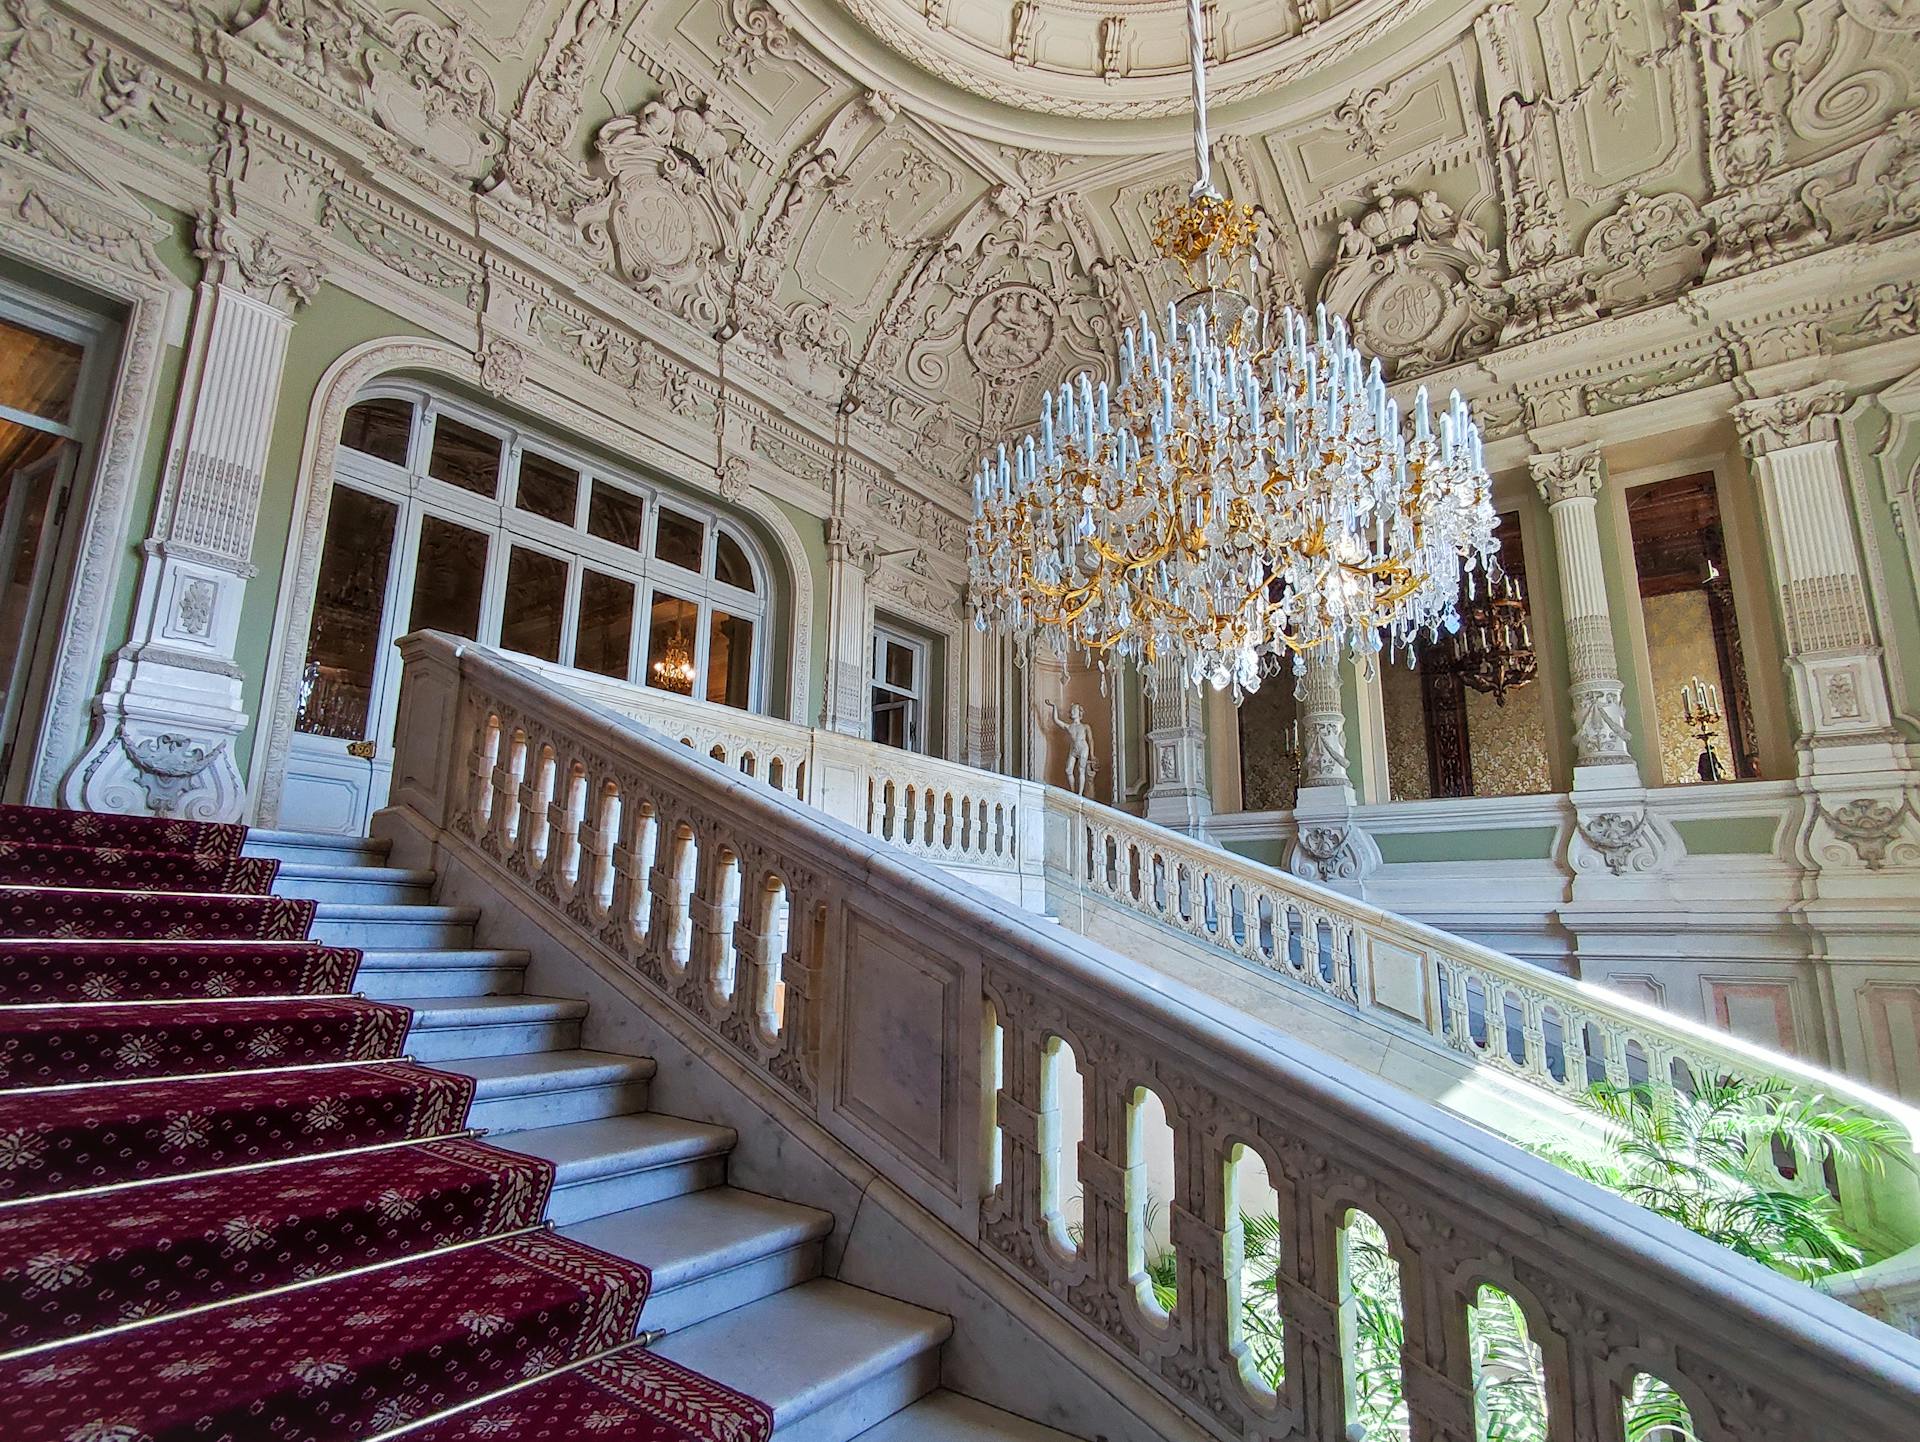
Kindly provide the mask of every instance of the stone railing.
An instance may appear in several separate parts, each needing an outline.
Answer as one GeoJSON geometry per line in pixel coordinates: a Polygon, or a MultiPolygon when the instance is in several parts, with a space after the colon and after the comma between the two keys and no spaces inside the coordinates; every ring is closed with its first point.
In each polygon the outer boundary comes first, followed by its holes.
{"type": "Polygon", "coordinates": [[[696,701],[659,690],[535,664],[535,668],[569,690],[666,733],[690,747],[910,853],[960,871],[1005,898],[1036,906],[1043,898],[1044,786],[770,717],[696,701]]]}
{"type": "MultiPolygon", "coordinates": [[[[1091,801],[1049,789],[1048,813],[1069,816],[1067,853],[1048,862],[1067,867],[1072,884],[1096,898],[1176,930],[1394,1030],[1421,1035],[1433,1046],[1569,1101],[1598,1081],[1623,1086],[1651,1081],[1690,1090],[1698,1083],[1734,1078],[1783,1082],[1802,1094],[1821,1093],[1891,1122],[1909,1137],[1908,1153],[1920,1162],[1920,1113],[1869,1088],[1600,986],[1584,984],[1091,801]]],[[[1783,1180],[1803,1190],[1828,1189],[1854,1229],[1882,1249],[1894,1252],[1920,1243],[1920,1170],[1897,1167],[1875,1176],[1782,1149],[1775,1152],[1783,1180]]]]}
{"type": "MultiPolygon", "coordinates": [[[[1599,986],[1579,982],[1063,790],[649,688],[540,666],[553,680],[836,817],[868,835],[954,870],[1001,897],[1078,922],[1087,902],[1146,918],[1464,1066],[1488,1069],[1562,1103],[1591,1085],[1763,1078],[1834,1097],[1894,1123],[1908,1136],[1920,1164],[1920,1113],[1854,1082],[1599,986]]],[[[1920,1165],[1869,1175],[1779,1151],[1782,1180],[1804,1191],[1825,1188],[1836,1197],[1850,1226],[1879,1252],[1895,1253],[1920,1243],[1920,1165]]],[[[1506,1131],[1497,1094],[1472,1110],[1482,1123],[1506,1131]]],[[[1120,948],[1145,960],[1153,948],[1135,942],[1120,948]]]]}
{"type": "Polygon", "coordinates": [[[1677,1389],[1703,1442],[1880,1442],[1905,1434],[1920,1404],[1920,1346],[1887,1327],[1707,1243],[1247,1017],[1224,1025],[1215,1000],[968,887],[763,783],[478,648],[426,633],[407,638],[392,804],[595,964],[631,976],[637,988],[916,1199],[980,1266],[999,1269],[1215,1436],[1348,1437],[1360,1338],[1345,1253],[1363,1214],[1386,1233],[1403,1321],[1398,1361],[1409,1438],[1467,1442],[1477,1435],[1471,1308],[1489,1286],[1515,1299],[1540,1350],[1549,1436],[1569,1442],[1622,1442],[1622,1402],[1649,1376],[1677,1389]],[[1247,1361],[1237,1179],[1256,1164],[1275,1193],[1283,1242],[1275,1271],[1284,1371],[1247,1361]],[[1163,1311],[1145,1272],[1151,1205],[1144,1183],[1147,1119],[1163,1113],[1172,1134],[1174,1303],[1163,1311]],[[1076,1058],[1085,1129],[1074,1156],[1063,1155],[1056,1069],[1064,1047],[1076,1058]],[[1079,1177],[1085,1218],[1077,1232],[1059,1224],[1063,1167],[1079,1177]]]}

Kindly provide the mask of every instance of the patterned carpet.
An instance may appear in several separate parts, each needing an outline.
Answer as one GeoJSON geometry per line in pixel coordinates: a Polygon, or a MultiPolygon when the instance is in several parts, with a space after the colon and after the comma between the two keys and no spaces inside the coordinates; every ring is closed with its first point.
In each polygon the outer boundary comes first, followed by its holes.
{"type": "Polygon", "coordinates": [[[646,1268],[557,1236],[543,1226],[552,1164],[481,1143],[465,1131],[473,1081],[402,1060],[409,1010],[348,995],[360,954],[306,941],[315,904],[269,896],[279,864],[240,856],[245,829],[0,806],[0,1386],[8,1442],[334,1442],[400,1432],[407,1441],[767,1442],[768,1409],[633,1344],[651,1282],[646,1268]]]}

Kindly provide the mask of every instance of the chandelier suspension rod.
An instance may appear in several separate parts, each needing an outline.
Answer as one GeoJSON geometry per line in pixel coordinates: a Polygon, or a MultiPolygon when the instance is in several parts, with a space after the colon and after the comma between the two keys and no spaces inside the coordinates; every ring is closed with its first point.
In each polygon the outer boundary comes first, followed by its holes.
{"type": "Polygon", "coordinates": [[[1191,199],[1215,193],[1211,178],[1205,71],[1205,39],[1202,0],[1188,0],[1187,10],[1190,50],[1190,63],[1194,117],[1194,146],[1197,178],[1190,192],[1191,199]]]}

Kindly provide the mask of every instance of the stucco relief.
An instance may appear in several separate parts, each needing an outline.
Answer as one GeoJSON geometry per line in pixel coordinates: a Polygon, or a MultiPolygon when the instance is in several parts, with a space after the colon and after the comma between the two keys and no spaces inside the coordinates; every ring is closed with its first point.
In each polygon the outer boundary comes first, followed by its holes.
{"type": "Polygon", "coordinates": [[[1431,190],[1417,195],[1397,193],[1384,184],[1375,188],[1372,204],[1357,217],[1340,220],[1338,249],[1317,298],[1333,312],[1349,317],[1360,346],[1389,360],[1431,364],[1449,360],[1492,338],[1503,303],[1495,284],[1499,257],[1475,225],[1460,217],[1431,190]]]}

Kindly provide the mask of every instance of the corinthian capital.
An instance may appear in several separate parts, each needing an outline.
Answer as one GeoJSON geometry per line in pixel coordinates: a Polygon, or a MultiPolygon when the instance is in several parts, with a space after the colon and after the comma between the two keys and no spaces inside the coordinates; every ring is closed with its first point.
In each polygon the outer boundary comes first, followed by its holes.
{"type": "Polygon", "coordinates": [[[1604,470],[1597,446],[1588,446],[1530,456],[1527,464],[1543,499],[1549,507],[1567,500],[1596,497],[1604,485],[1604,470]]]}
{"type": "Polygon", "coordinates": [[[1757,397],[1736,405],[1734,415],[1746,452],[1754,458],[1782,448],[1835,439],[1837,417],[1848,403],[1845,387],[1838,382],[1828,381],[1800,390],[1777,395],[1757,397]]]}
{"type": "Polygon", "coordinates": [[[264,302],[289,311],[312,300],[326,275],[321,258],[287,248],[267,234],[247,234],[229,214],[213,211],[201,216],[196,232],[195,255],[207,264],[209,277],[264,302]]]}

